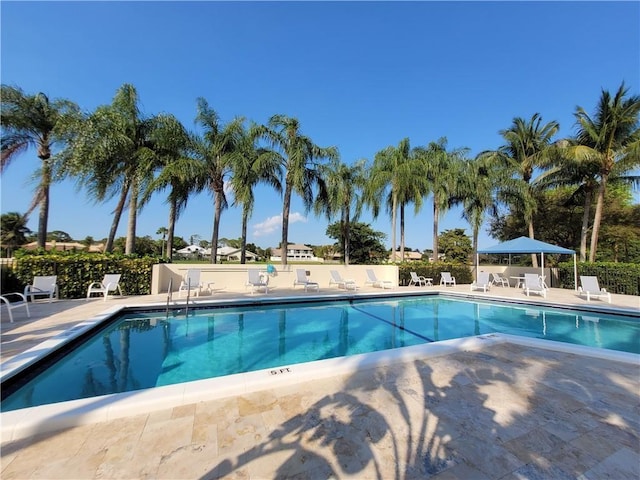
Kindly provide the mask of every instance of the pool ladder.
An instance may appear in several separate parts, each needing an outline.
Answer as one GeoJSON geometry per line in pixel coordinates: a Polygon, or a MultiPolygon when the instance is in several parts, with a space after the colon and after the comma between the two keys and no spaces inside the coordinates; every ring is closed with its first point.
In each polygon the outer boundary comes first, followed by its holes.
{"type": "MultiPolygon", "coordinates": [[[[172,279],[174,278],[170,277],[168,287],[167,297],[166,304],[166,319],[169,315],[169,305],[172,299],[172,279]]],[[[190,278],[187,278],[187,297],[185,307],[185,317],[188,317],[188,312],[190,296],[190,278]]]]}

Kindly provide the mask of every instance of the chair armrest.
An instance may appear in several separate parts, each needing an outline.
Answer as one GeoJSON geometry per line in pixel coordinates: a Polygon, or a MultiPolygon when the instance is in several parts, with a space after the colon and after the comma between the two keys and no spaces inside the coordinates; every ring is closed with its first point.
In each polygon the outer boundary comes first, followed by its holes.
{"type": "Polygon", "coordinates": [[[15,296],[19,297],[22,301],[26,303],[27,301],[27,297],[23,294],[19,292],[8,292],[1,296],[0,295],[0,300],[3,301],[8,304],[12,304],[11,303],[7,297],[11,296],[15,296]]]}

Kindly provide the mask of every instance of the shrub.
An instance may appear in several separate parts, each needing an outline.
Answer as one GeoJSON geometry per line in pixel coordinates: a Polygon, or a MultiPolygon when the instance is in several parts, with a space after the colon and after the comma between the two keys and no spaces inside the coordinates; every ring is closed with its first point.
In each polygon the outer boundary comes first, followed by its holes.
{"type": "Polygon", "coordinates": [[[410,272],[414,271],[420,276],[433,279],[433,284],[436,285],[440,283],[440,273],[448,270],[455,279],[457,284],[470,284],[473,280],[472,271],[468,265],[457,263],[450,263],[438,262],[434,263],[424,262],[406,262],[398,265],[399,271],[399,285],[408,285],[411,279],[410,272]]]}
{"type": "MultiPolygon", "coordinates": [[[[577,267],[578,271],[578,286],[580,283],[579,279],[580,275],[595,276],[598,278],[599,286],[612,293],[631,295],[640,295],[640,264],[628,263],[597,262],[599,263],[578,263],[577,267]]],[[[558,267],[558,275],[561,288],[574,288],[573,281],[574,277],[573,262],[561,263],[558,267]]]]}
{"type": "Polygon", "coordinates": [[[149,294],[151,290],[151,280],[152,266],[158,262],[158,258],[148,257],[138,257],[113,254],[79,253],[66,253],[62,252],[43,255],[26,255],[16,258],[16,265],[13,273],[23,287],[31,282],[34,276],[57,275],[57,280],[60,298],[82,298],[86,296],[87,289],[90,283],[101,281],[104,275],[108,273],[118,273],[122,274],[120,286],[126,295],[138,295],[149,294]]]}

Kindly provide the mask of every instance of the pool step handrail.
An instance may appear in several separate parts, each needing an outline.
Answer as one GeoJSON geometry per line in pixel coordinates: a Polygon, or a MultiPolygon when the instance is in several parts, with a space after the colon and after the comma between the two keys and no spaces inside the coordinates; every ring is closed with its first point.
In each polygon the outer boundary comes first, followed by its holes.
{"type": "Polygon", "coordinates": [[[170,277],[169,280],[167,296],[166,307],[166,318],[168,318],[169,314],[169,306],[170,302],[172,299],[172,277],[170,277]]]}

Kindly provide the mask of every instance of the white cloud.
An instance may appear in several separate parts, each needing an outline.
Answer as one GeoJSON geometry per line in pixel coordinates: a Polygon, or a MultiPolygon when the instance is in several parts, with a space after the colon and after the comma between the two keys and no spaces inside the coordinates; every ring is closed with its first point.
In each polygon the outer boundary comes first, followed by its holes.
{"type": "MultiPolygon", "coordinates": [[[[282,215],[281,214],[267,218],[265,221],[253,225],[253,236],[258,237],[265,236],[275,232],[282,228],[282,215]]],[[[305,223],[307,222],[307,217],[297,212],[292,212],[289,217],[289,225],[300,222],[305,223]]]]}

